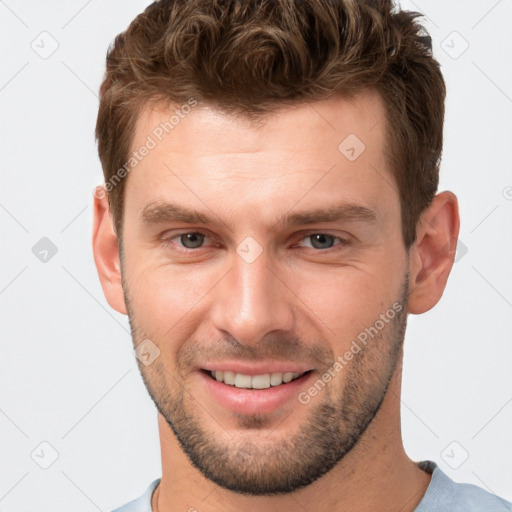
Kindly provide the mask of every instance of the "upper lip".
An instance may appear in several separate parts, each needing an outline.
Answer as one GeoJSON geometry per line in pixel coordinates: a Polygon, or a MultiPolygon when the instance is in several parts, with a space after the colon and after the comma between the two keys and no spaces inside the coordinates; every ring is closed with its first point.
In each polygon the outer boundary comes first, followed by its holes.
{"type": "Polygon", "coordinates": [[[286,373],[288,372],[301,374],[313,369],[310,365],[290,362],[276,361],[261,361],[257,363],[238,361],[232,360],[234,361],[211,362],[206,363],[199,368],[201,369],[211,371],[230,371],[237,373],[254,376],[275,373],[286,373]]]}

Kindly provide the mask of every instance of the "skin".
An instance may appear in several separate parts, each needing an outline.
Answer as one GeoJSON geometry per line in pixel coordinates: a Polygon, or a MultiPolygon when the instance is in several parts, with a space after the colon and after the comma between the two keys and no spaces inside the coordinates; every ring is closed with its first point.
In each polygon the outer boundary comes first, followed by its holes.
{"type": "MultiPolygon", "coordinates": [[[[417,240],[408,251],[403,244],[397,187],[384,155],[385,108],[378,93],[367,89],[351,100],[340,97],[283,108],[257,126],[245,119],[226,115],[207,105],[198,105],[132,170],[126,183],[122,259],[106,198],[95,197],[93,240],[94,257],[105,296],[115,310],[129,316],[135,346],[148,338],[161,352],[151,365],[138,365],[157,408],[162,460],[162,480],[152,497],[153,510],[260,511],[306,510],[311,511],[414,511],[431,479],[404,452],[400,430],[401,350],[407,313],[420,314],[432,308],[441,298],[454,258],[459,225],[457,198],[450,192],[439,193],[423,213],[417,228],[417,240]],[[395,317],[306,405],[295,399],[268,413],[234,413],[218,403],[207,391],[196,367],[208,361],[239,360],[304,362],[321,378],[335,358],[350,349],[353,340],[399,301],[404,313],[395,317]],[[329,207],[340,202],[351,202],[374,211],[374,221],[347,219],[303,225],[281,225],[276,222],[284,214],[329,207]],[[140,217],[144,207],[168,200],[213,216],[217,224],[165,220],[147,225],[140,217]],[[289,492],[265,493],[262,489],[306,468],[306,461],[317,461],[325,470],[305,485],[288,478],[289,492]],[[367,149],[351,162],[337,148],[349,134],[356,134],[367,149]],[[250,235],[263,251],[251,264],[237,254],[237,247],[250,235]],[[206,235],[201,247],[188,250],[178,235],[200,231],[206,235]],[[317,232],[333,236],[319,249],[309,237],[317,232]],[[252,482],[253,496],[232,490],[243,482],[252,482]],[[337,459],[327,468],[326,455],[337,459]],[[225,480],[235,473],[244,477],[230,481],[225,480]],[[355,431],[355,439],[348,440],[348,431],[355,431]]],[[[141,147],[158,124],[170,118],[168,109],[156,107],[145,110],[136,127],[133,149],[141,147]]]]}

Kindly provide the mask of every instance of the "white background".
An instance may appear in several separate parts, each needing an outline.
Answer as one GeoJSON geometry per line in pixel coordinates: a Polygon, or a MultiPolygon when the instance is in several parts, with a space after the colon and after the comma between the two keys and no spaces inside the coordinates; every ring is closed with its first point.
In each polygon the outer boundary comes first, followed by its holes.
{"type": "MultiPolygon", "coordinates": [[[[93,135],[105,55],[109,43],[148,3],[140,0],[5,1],[0,1],[1,104],[0,269],[0,511],[108,511],[141,494],[150,482],[161,475],[156,413],[135,365],[127,319],[111,310],[103,297],[91,252],[92,189],[102,178],[93,135]],[[49,238],[59,251],[44,264],[32,253],[33,246],[43,237],[49,238]],[[43,469],[30,457],[33,450],[49,463],[52,450],[40,442],[49,442],[59,457],[48,469],[43,469]],[[58,43],[55,53],[43,60],[30,45],[48,50],[58,43]]],[[[512,139],[511,0],[419,0],[401,3],[403,8],[423,11],[448,87],[444,150],[440,190],[450,189],[459,196],[462,220],[460,240],[468,252],[461,249],[442,300],[429,314],[408,317],[403,390],[403,433],[407,451],[414,460],[433,459],[456,481],[474,483],[512,500],[512,337],[512,176],[510,154],[512,139]]]]}

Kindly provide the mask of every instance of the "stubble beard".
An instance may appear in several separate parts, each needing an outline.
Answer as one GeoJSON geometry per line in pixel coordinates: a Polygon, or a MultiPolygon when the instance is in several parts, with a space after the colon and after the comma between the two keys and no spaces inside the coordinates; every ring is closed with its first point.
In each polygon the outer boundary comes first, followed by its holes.
{"type": "MultiPolygon", "coordinates": [[[[258,496],[265,496],[289,493],[309,485],[332,469],[355,447],[376,415],[385,397],[394,372],[401,360],[407,320],[408,276],[405,275],[399,300],[402,308],[379,333],[366,344],[331,382],[306,406],[310,408],[308,417],[292,436],[280,437],[278,442],[271,436],[261,441],[261,436],[254,436],[254,429],[268,428],[269,418],[265,415],[239,416],[239,427],[244,435],[224,436],[214,433],[221,428],[217,423],[210,429],[207,422],[216,423],[208,414],[203,414],[203,420],[198,416],[202,409],[186,390],[184,383],[179,377],[180,371],[169,372],[163,365],[161,356],[148,367],[137,361],[142,378],[155,405],[174,433],[188,459],[204,476],[223,488],[237,493],[258,496]]],[[[127,287],[124,283],[126,305],[135,346],[146,338],[132,310],[127,287]]],[[[186,369],[186,364],[181,360],[181,367],[186,369]]],[[[178,356],[177,365],[179,370],[180,360],[178,356]]]]}

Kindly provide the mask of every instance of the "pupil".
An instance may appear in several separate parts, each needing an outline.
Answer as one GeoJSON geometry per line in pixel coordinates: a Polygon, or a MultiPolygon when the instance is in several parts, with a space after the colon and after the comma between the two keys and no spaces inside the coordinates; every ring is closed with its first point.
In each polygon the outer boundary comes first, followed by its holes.
{"type": "Polygon", "coordinates": [[[314,248],[329,248],[332,246],[333,238],[331,235],[320,234],[316,234],[311,236],[314,248]],[[327,242],[327,247],[321,244],[326,244],[327,242]],[[319,242],[319,247],[317,243],[317,242],[319,242]]]}
{"type": "Polygon", "coordinates": [[[203,235],[199,233],[187,233],[182,235],[181,236],[181,241],[186,248],[195,248],[199,247],[202,243],[204,239],[204,235],[203,235]]]}

